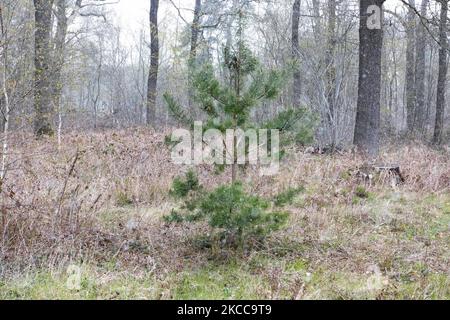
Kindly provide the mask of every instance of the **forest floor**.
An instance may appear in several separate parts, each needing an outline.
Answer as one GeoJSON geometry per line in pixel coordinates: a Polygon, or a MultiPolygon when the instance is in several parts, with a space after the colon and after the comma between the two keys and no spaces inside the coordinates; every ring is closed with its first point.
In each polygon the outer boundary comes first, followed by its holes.
{"type": "MultiPolygon", "coordinates": [[[[9,163],[11,167],[2,186],[0,250],[0,299],[450,299],[450,151],[438,151],[418,144],[385,147],[379,163],[400,165],[406,182],[400,185],[392,184],[389,176],[381,176],[368,183],[357,174],[364,162],[350,153],[334,155],[313,155],[296,149],[283,161],[280,173],[273,177],[259,177],[258,172],[250,169],[240,175],[248,192],[270,199],[290,188],[303,189],[286,209],[291,214],[287,226],[269,237],[265,243],[239,249],[211,246],[206,237],[208,227],[201,224],[168,225],[162,218],[178,205],[168,194],[173,178],[189,169],[171,164],[169,151],[164,142],[164,135],[141,129],[133,130],[63,136],[60,148],[55,139],[36,141],[25,135],[15,137],[11,144],[9,163]],[[81,269],[80,287],[74,289],[70,285],[74,265],[81,269]]],[[[200,181],[209,189],[229,181],[228,172],[218,175],[210,167],[198,167],[200,181]]]]}

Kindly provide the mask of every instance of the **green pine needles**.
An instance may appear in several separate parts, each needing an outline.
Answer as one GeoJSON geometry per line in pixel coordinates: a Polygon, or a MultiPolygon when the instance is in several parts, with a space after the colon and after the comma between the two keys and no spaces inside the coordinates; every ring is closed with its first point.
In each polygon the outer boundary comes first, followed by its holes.
{"type": "MultiPolygon", "coordinates": [[[[202,127],[204,132],[210,129],[215,129],[224,134],[230,129],[235,131],[239,129],[243,131],[251,129],[257,131],[261,129],[278,130],[280,134],[280,147],[282,148],[294,143],[308,144],[313,140],[314,117],[305,109],[287,109],[265,123],[257,123],[252,120],[252,111],[268,102],[277,99],[290,78],[290,73],[286,70],[267,70],[263,67],[241,39],[235,47],[224,48],[225,79],[219,79],[216,75],[213,65],[207,64],[197,68],[193,66],[189,75],[192,88],[190,97],[201,113],[202,127]]],[[[221,186],[210,192],[206,192],[200,185],[194,173],[190,171],[183,177],[174,179],[171,195],[179,200],[183,200],[179,208],[164,218],[167,222],[174,223],[206,221],[211,228],[233,243],[245,244],[247,239],[255,237],[263,239],[272,232],[281,228],[287,222],[288,214],[273,209],[291,201],[295,194],[288,194],[286,199],[277,199],[276,203],[246,193],[243,185],[237,181],[237,160],[231,165],[231,184],[221,186]]],[[[179,104],[171,94],[165,93],[164,98],[171,114],[180,124],[194,131],[194,112],[189,112],[179,104]]],[[[234,153],[234,160],[237,159],[236,146],[232,152],[224,150],[228,155],[234,153]]],[[[247,143],[245,153],[249,153],[247,143]]],[[[270,137],[266,144],[271,145],[270,137]]]]}
{"type": "Polygon", "coordinates": [[[199,181],[193,175],[193,171],[189,171],[185,177],[175,179],[172,191],[174,196],[183,195],[184,202],[179,210],[173,210],[170,215],[165,217],[166,222],[174,223],[206,221],[211,228],[218,233],[230,243],[242,245],[250,238],[257,238],[262,240],[272,232],[278,230],[285,225],[288,218],[288,213],[279,211],[271,211],[272,203],[259,197],[247,194],[244,190],[242,184],[238,183],[221,186],[209,193],[199,192],[203,189],[197,184],[192,182],[199,181]]]}
{"type": "MultiPolygon", "coordinates": [[[[251,129],[257,131],[261,129],[277,129],[280,134],[281,149],[293,144],[310,144],[313,140],[314,126],[316,120],[306,108],[289,108],[281,112],[274,118],[264,123],[257,123],[251,120],[252,111],[263,105],[268,101],[272,101],[279,97],[290,77],[290,72],[283,70],[265,70],[253,54],[241,41],[235,50],[228,48],[224,48],[224,61],[227,77],[221,81],[215,75],[214,67],[210,64],[204,65],[193,71],[191,82],[192,88],[192,97],[201,114],[201,119],[205,120],[202,127],[204,132],[210,129],[216,129],[223,133],[230,129],[235,130],[240,129],[244,131],[251,129]]],[[[193,115],[180,105],[171,94],[165,92],[164,97],[170,113],[181,125],[193,129],[194,123],[193,115]]],[[[237,165],[232,164],[232,182],[236,183],[237,165]]],[[[280,154],[284,154],[282,149],[280,154]]]]}

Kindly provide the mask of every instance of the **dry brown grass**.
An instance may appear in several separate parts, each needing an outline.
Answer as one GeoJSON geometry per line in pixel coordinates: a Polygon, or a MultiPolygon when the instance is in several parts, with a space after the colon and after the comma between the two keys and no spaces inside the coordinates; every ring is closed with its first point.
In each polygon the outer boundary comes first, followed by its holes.
{"type": "MultiPolygon", "coordinates": [[[[145,129],[123,131],[64,135],[60,149],[55,140],[37,141],[26,135],[15,136],[11,144],[10,167],[1,189],[0,254],[0,277],[43,268],[57,268],[76,261],[92,261],[99,264],[113,260],[121,268],[138,273],[144,269],[154,271],[161,275],[206,266],[211,258],[211,252],[198,249],[191,239],[205,227],[184,225],[179,226],[167,225],[162,222],[161,216],[168,213],[173,205],[168,193],[173,178],[189,169],[171,164],[170,153],[164,143],[164,135],[145,129]]],[[[395,279],[403,276],[403,271],[418,263],[425,264],[427,272],[449,274],[450,231],[443,216],[450,214],[450,152],[435,150],[419,145],[386,148],[379,162],[400,165],[407,182],[402,186],[391,186],[389,177],[382,177],[369,184],[361,180],[355,173],[365,161],[352,153],[330,156],[315,156],[296,150],[289,159],[284,160],[280,174],[274,177],[259,177],[256,170],[249,169],[242,177],[250,191],[265,197],[272,197],[290,187],[303,186],[307,190],[290,205],[291,219],[287,228],[275,235],[260,250],[275,258],[281,251],[285,260],[306,259],[312,271],[324,268],[329,271],[364,274],[376,267],[388,278],[395,279]],[[366,200],[355,198],[355,189],[362,185],[371,196],[366,200]],[[431,228],[442,219],[443,225],[436,226],[436,230],[431,228]]],[[[197,168],[202,184],[210,188],[229,181],[228,174],[215,175],[212,167],[197,168]]],[[[242,255],[244,261],[252,259],[252,252],[242,255]]],[[[301,284],[294,282],[289,285],[300,290],[301,284]]],[[[284,276],[273,271],[275,275],[270,279],[284,276]]],[[[221,255],[227,257],[225,250],[221,255]]]]}

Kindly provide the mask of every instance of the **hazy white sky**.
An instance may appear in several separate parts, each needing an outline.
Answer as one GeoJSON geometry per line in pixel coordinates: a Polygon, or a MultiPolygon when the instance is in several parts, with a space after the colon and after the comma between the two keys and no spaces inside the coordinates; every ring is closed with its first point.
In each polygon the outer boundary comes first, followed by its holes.
{"type": "MultiPolygon", "coordinates": [[[[147,27],[149,23],[149,16],[150,0],[119,0],[121,1],[113,6],[117,14],[117,18],[120,22],[123,29],[127,29],[133,31],[139,31],[143,26],[147,27]]],[[[160,22],[169,18],[177,18],[177,12],[173,7],[168,0],[160,0],[159,16],[160,22]]],[[[174,3],[181,8],[185,8],[192,9],[194,6],[194,0],[173,0],[174,3]]],[[[191,20],[192,14],[187,10],[183,10],[182,13],[185,18],[191,20]]]]}
{"type": "MultiPolygon", "coordinates": [[[[144,27],[148,27],[150,0],[121,0],[118,4],[113,5],[123,30],[127,32],[137,32],[144,27]]],[[[160,5],[159,20],[176,19],[177,13],[168,0],[160,0],[160,5]]],[[[194,6],[195,0],[172,0],[178,7],[192,9],[194,6]]],[[[386,6],[392,9],[397,5],[401,4],[401,0],[386,0],[386,6]]],[[[187,10],[183,10],[182,13],[185,18],[190,21],[192,14],[187,10]]]]}

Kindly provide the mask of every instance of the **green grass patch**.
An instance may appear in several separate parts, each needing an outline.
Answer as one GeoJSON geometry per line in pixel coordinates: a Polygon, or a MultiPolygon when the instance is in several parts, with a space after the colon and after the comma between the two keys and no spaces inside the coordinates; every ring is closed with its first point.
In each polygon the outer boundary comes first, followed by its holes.
{"type": "Polygon", "coordinates": [[[289,188],[275,196],[274,201],[274,205],[278,207],[283,207],[287,205],[291,205],[293,202],[296,196],[305,191],[306,190],[302,187],[299,187],[295,188],[289,188]]]}
{"type": "Polygon", "coordinates": [[[268,291],[269,285],[262,275],[252,274],[241,265],[232,265],[224,265],[212,267],[191,272],[184,272],[177,281],[173,293],[173,298],[178,300],[191,299],[197,300],[206,299],[210,300],[219,299],[263,299],[268,297],[264,293],[268,291]]]}

